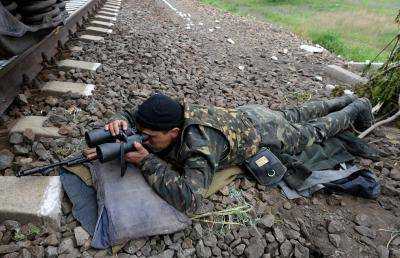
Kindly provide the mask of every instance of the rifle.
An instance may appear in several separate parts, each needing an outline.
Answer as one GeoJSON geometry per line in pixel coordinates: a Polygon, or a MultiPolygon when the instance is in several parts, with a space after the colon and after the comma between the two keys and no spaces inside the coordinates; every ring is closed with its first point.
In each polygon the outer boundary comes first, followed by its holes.
{"type": "Polygon", "coordinates": [[[56,167],[63,166],[70,166],[84,163],[90,161],[82,154],[79,155],[66,160],[47,165],[40,167],[38,167],[21,171],[18,172],[16,176],[19,177],[23,176],[27,176],[39,173],[43,175],[47,175],[50,170],[56,167]]]}
{"type": "MultiPolygon", "coordinates": [[[[124,159],[124,155],[126,152],[134,150],[134,143],[136,142],[141,143],[149,138],[147,134],[138,134],[136,130],[133,129],[123,130],[116,136],[112,136],[110,132],[104,129],[97,129],[85,133],[85,139],[89,148],[96,148],[96,158],[102,163],[110,161],[120,157],[121,163],[121,178],[125,175],[127,165],[124,159]],[[118,140],[121,142],[116,142],[118,140]]],[[[17,177],[31,175],[39,173],[46,176],[50,170],[56,167],[63,166],[69,166],[81,164],[95,159],[88,159],[84,154],[80,154],[69,159],[40,167],[25,170],[17,172],[17,177]]]]}

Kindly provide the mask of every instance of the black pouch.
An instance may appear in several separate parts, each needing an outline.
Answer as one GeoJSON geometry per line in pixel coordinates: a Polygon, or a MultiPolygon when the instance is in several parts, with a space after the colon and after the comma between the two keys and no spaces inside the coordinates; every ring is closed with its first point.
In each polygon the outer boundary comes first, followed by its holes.
{"type": "Polygon", "coordinates": [[[265,148],[262,148],[259,152],[245,161],[244,164],[246,168],[256,179],[260,184],[267,186],[273,186],[277,184],[283,177],[287,169],[282,163],[272,152],[265,148]]]}

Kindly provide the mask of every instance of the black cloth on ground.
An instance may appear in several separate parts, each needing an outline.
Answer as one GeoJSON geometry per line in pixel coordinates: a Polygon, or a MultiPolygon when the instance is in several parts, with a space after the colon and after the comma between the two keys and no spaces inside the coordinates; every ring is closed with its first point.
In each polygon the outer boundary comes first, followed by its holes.
{"type": "Polygon", "coordinates": [[[349,131],[344,131],[336,136],[328,139],[322,143],[315,143],[311,146],[307,148],[299,154],[295,155],[290,155],[282,153],[278,155],[281,160],[286,166],[288,170],[284,178],[285,183],[293,189],[295,189],[302,184],[307,177],[311,175],[312,171],[321,170],[333,169],[340,164],[353,161],[357,156],[370,159],[375,161],[379,159],[379,152],[370,146],[363,140],[357,137],[349,131]]]}

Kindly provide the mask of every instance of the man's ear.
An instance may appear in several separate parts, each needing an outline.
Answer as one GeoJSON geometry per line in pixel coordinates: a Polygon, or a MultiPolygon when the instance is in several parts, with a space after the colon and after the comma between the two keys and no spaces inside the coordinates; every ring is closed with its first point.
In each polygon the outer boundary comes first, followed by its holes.
{"type": "Polygon", "coordinates": [[[171,135],[173,139],[175,139],[179,136],[180,130],[180,128],[176,127],[172,129],[168,132],[171,134],[171,135]]]}

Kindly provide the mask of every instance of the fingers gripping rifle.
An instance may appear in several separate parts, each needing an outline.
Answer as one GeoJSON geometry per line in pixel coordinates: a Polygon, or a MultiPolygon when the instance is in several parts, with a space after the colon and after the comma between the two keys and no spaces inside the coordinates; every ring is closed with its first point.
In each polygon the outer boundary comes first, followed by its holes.
{"type": "MultiPolygon", "coordinates": [[[[121,163],[121,177],[124,176],[127,166],[124,157],[125,153],[134,150],[134,143],[137,142],[141,143],[146,140],[147,140],[148,136],[144,134],[138,134],[136,130],[130,129],[121,132],[113,137],[109,131],[102,129],[98,129],[85,133],[85,139],[89,148],[96,148],[96,158],[102,163],[110,161],[120,157],[121,163]],[[116,142],[118,140],[121,142],[116,142]]],[[[94,159],[89,159],[82,154],[63,161],[39,167],[17,172],[17,176],[26,176],[40,173],[44,175],[56,167],[63,166],[70,166],[84,163],[94,159]]]]}

